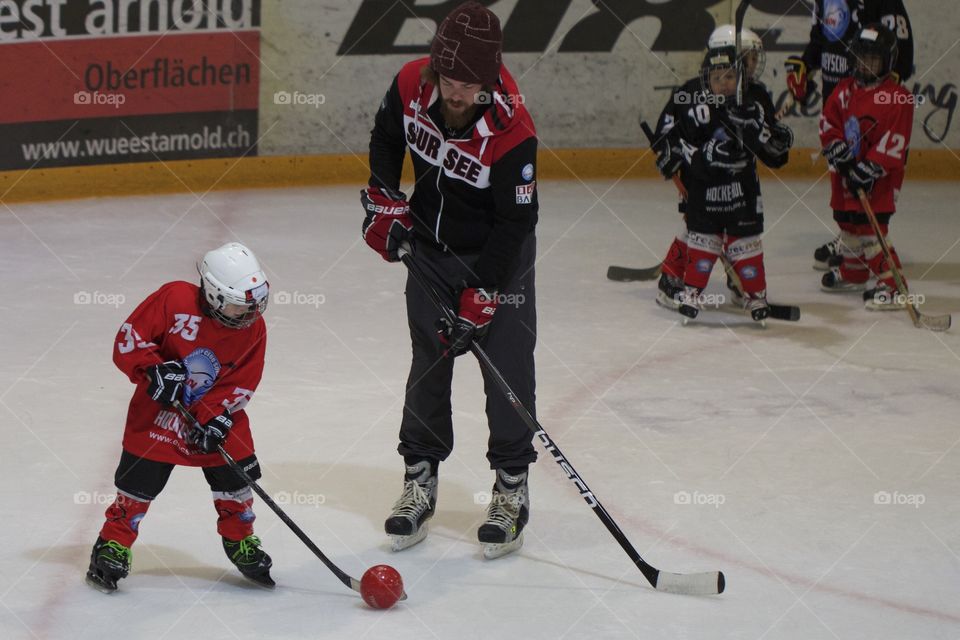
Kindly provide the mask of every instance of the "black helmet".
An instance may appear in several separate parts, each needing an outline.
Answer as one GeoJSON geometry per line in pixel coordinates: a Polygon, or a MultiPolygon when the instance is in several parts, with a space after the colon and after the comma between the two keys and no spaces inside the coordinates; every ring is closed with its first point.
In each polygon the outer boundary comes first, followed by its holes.
{"type": "Polygon", "coordinates": [[[709,48],[701,64],[700,74],[701,86],[704,92],[711,93],[711,89],[709,79],[711,71],[719,69],[729,69],[736,74],[737,64],[736,48],[733,46],[719,46],[709,48]]]}
{"type": "Polygon", "coordinates": [[[854,38],[849,48],[849,67],[854,77],[860,83],[869,86],[877,83],[890,74],[897,60],[897,39],[894,33],[880,23],[872,23],[861,28],[854,38]],[[875,65],[879,60],[879,70],[875,65]]]}

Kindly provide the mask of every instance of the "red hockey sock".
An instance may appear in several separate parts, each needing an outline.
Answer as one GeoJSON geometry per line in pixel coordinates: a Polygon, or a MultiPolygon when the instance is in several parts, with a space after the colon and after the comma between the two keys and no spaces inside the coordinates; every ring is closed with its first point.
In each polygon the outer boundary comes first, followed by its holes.
{"type": "Polygon", "coordinates": [[[113,540],[129,548],[133,544],[138,535],[139,524],[150,506],[150,501],[143,501],[118,492],[114,502],[105,511],[106,520],[100,532],[100,537],[106,540],[113,540]]]}
{"type": "Polygon", "coordinates": [[[733,267],[739,278],[744,293],[751,296],[765,296],[766,285],[761,237],[757,236],[740,237],[728,236],[725,245],[725,251],[730,260],[733,267]]]}
{"type": "Polygon", "coordinates": [[[255,519],[255,515],[252,509],[253,501],[252,492],[248,487],[240,490],[231,492],[213,492],[214,504],[218,514],[217,530],[222,537],[235,541],[241,540],[248,536],[253,534],[253,523],[255,519]]]}
{"type": "MultiPolygon", "coordinates": [[[[883,284],[893,290],[898,289],[891,268],[877,242],[877,246],[875,255],[867,255],[869,270],[878,278],[878,284],[883,284]]],[[[889,247],[891,256],[895,265],[900,270],[906,287],[906,279],[902,275],[902,267],[897,252],[893,247],[889,247]]]]}
{"type": "Polygon", "coordinates": [[[670,247],[662,263],[661,271],[668,275],[679,279],[683,279],[687,261],[687,253],[686,234],[684,233],[676,237],[670,247]]]}
{"type": "Polygon", "coordinates": [[[703,234],[691,231],[688,235],[687,260],[684,272],[684,284],[702,290],[706,288],[712,270],[722,248],[722,242],[719,235],[703,234]]]}

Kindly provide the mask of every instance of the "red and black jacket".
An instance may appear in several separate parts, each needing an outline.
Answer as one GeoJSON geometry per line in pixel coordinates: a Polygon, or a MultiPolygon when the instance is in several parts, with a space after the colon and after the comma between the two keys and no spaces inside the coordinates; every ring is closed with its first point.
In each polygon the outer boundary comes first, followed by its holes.
{"type": "Polygon", "coordinates": [[[538,218],[538,201],[536,189],[536,162],[537,140],[534,126],[513,79],[504,66],[492,93],[482,95],[488,100],[479,110],[472,126],[451,136],[446,132],[440,112],[440,89],[421,79],[421,69],[429,64],[429,57],[407,63],[396,76],[377,113],[370,143],[371,186],[399,189],[405,150],[410,148],[415,175],[415,187],[410,203],[416,241],[459,254],[480,254],[473,272],[474,280],[466,285],[495,288],[505,283],[512,272],[523,242],[533,231],[538,218]]]}

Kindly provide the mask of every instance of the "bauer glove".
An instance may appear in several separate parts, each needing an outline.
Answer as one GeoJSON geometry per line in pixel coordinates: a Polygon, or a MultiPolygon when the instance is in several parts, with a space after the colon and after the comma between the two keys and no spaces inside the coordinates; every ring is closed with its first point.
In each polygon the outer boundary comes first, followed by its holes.
{"type": "Polygon", "coordinates": [[[149,382],[147,392],[153,400],[165,406],[171,405],[175,400],[179,400],[189,373],[182,361],[172,360],[151,367],[146,370],[149,382]]]}

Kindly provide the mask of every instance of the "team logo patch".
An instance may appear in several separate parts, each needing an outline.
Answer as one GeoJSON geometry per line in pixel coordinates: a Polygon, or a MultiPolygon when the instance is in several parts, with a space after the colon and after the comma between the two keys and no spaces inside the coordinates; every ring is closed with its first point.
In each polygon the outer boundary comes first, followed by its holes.
{"type": "Polygon", "coordinates": [[[254,513],[251,509],[246,509],[239,514],[239,519],[243,522],[248,523],[254,521],[256,517],[254,513]]]}
{"type": "Polygon", "coordinates": [[[758,273],[757,268],[752,266],[745,266],[740,270],[740,274],[741,278],[747,280],[751,280],[757,277],[758,273]]]}
{"type": "Polygon", "coordinates": [[[824,0],[823,7],[822,30],[825,37],[832,42],[837,42],[842,40],[849,26],[851,19],[851,12],[847,0],[824,0]]]}
{"type": "Polygon", "coordinates": [[[204,396],[213,385],[221,369],[221,364],[213,351],[206,348],[197,348],[182,360],[189,373],[184,390],[184,405],[189,406],[204,396]]]}
{"type": "Polygon", "coordinates": [[[534,194],[536,182],[534,181],[527,185],[520,185],[516,186],[516,204],[531,204],[533,195],[534,194]]]}
{"type": "Polygon", "coordinates": [[[140,522],[143,518],[145,514],[141,513],[136,515],[130,520],[129,525],[132,531],[137,532],[139,527],[140,522]]]}
{"type": "Polygon", "coordinates": [[[696,264],[696,270],[701,273],[709,273],[712,271],[713,265],[712,261],[705,259],[700,259],[696,264]]]}
{"type": "Polygon", "coordinates": [[[532,163],[528,163],[522,168],[521,175],[524,181],[530,182],[534,176],[534,167],[532,163]]]}
{"type": "Polygon", "coordinates": [[[856,116],[850,116],[844,124],[844,137],[852,152],[855,158],[859,157],[860,153],[861,135],[861,129],[859,121],[856,116]]]}

